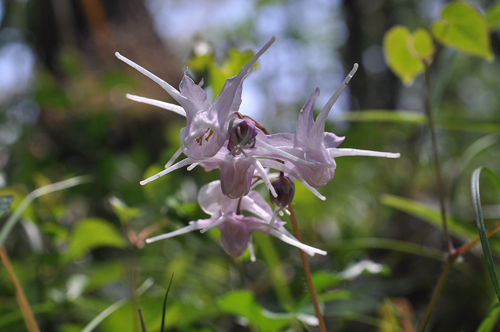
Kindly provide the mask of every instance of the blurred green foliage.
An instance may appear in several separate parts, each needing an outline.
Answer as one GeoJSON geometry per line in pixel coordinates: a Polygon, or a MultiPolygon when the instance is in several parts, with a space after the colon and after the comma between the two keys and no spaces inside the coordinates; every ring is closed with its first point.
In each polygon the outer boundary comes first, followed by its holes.
{"type": "MultiPolygon", "coordinates": [[[[166,326],[170,331],[304,331],[314,312],[306,289],[297,250],[264,234],[255,234],[257,262],[250,262],[249,252],[236,260],[226,255],[220,246],[216,228],[203,235],[196,232],[149,245],[143,244],[144,236],[173,231],[206,216],[196,203],[197,191],[203,185],[219,177],[219,170],[206,173],[200,168],[178,170],[142,187],[139,181],[161,170],[179,146],[179,132],[185,120],[127,102],[124,93],[149,93],[149,88],[129,69],[86,57],[85,52],[70,47],[59,49],[54,68],[39,64],[29,96],[41,108],[38,123],[25,128],[21,137],[8,148],[10,158],[3,172],[8,185],[0,189],[0,226],[32,190],[74,175],[93,175],[93,182],[41,197],[30,204],[5,244],[42,331],[78,332],[112,305],[115,310],[100,322],[95,331],[134,331],[137,305],[141,308],[149,331],[159,331],[163,298],[172,270],[175,276],[167,305],[166,326]],[[155,282],[134,304],[133,291],[151,277],[155,282]]],[[[497,3],[487,9],[484,16],[467,3],[453,2],[443,9],[442,19],[429,26],[417,13],[414,2],[386,3],[369,15],[369,5],[357,9],[359,17],[352,18],[366,34],[355,43],[341,48],[341,53],[353,48],[383,47],[387,62],[397,79],[387,69],[377,73],[361,72],[351,83],[362,81],[371,89],[382,86],[393,99],[392,107],[343,113],[339,122],[329,121],[326,129],[347,137],[342,147],[397,152],[403,156],[398,160],[352,157],[338,158],[335,179],[319,191],[328,198],[323,203],[297,182],[294,206],[305,243],[328,250],[328,256],[311,258],[313,277],[329,325],[336,331],[397,331],[408,320],[416,323],[424,310],[445,256],[427,126],[421,105],[424,63],[431,66],[433,95],[447,196],[449,226],[457,246],[476,236],[469,184],[471,171],[483,164],[500,174],[498,136],[500,132],[497,63],[483,61],[499,54],[498,37],[487,30],[498,30],[500,8],[497,3]],[[354,277],[346,277],[346,271],[354,267],[358,269],[354,277]],[[388,18],[380,27],[369,20],[388,18]],[[396,298],[411,305],[401,309],[396,298]]],[[[498,317],[498,306],[490,306],[493,293],[482,258],[474,249],[456,267],[439,303],[431,331],[462,330],[494,331],[498,317]]],[[[252,52],[229,48],[220,63],[213,52],[190,55],[185,64],[198,82],[202,79],[215,96],[225,83],[252,56],[252,52]]],[[[0,265],[0,331],[25,331],[7,274],[0,265]]],[[[498,216],[498,198],[487,184],[481,191],[487,228],[498,216]]],[[[286,5],[284,1],[259,1],[261,11],[278,10],[286,5]]],[[[301,22],[292,22],[284,36],[301,39],[301,22]]],[[[284,104],[287,114],[278,120],[278,128],[285,117],[296,118],[301,105],[284,104]]],[[[493,257],[500,255],[500,240],[495,236],[490,239],[493,257]]],[[[384,96],[356,95],[351,97],[374,104],[384,96]]],[[[266,198],[265,188],[258,188],[266,198]]]]}

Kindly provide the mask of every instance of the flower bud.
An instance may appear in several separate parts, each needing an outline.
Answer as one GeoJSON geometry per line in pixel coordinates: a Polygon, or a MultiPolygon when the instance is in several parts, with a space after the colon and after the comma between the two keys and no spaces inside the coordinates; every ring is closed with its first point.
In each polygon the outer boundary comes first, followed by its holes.
{"type": "Polygon", "coordinates": [[[228,149],[233,156],[237,155],[241,153],[243,148],[253,148],[255,145],[255,139],[257,135],[257,129],[252,121],[244,119],[238,119],[234,118],[229,122],[228,132],[229,136],[228,149]]]}
{"type": "Polygon", "coordinates": [[[277,197],[274,197],[270,192],[270,199],[271,203],[276,205],[279,207],[284,208],[290,204],[294,198],[295,190],[294,182],[286,176],[282,175],[272,181],[271,184],[274,188],[277,194],[277,197]]]}

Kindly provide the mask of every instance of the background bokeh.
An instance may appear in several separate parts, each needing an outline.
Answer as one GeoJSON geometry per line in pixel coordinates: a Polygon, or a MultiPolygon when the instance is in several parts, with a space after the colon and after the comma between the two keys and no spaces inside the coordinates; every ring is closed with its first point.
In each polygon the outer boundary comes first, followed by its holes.
{"type": "MultiPolygon", "coordinates": [[[[201,167],[179,170],[143,187],[138,182],[160,170],[179,147],[179,131],[186,121],[173,113],[125,99],[126,93],[174,102],[160,87],[114,57],[116,50],[177,87],[185,69],[197,82],[203,78],[212,99],[226,78],[235,74],[248,58],[248,51],[257,51],[274,34],[277,42],[264,54],[244,84],[241,113],[250,115],[272,132],[294,132],[299,110],[316,87],[322,90],[316,106],[320,110],[356,62],[361,67],[332,110],[326,129],[346,138],[341,147],[402,153],[398,160],[360,157],[337,158],[336,178],[319,191],[328,198],[323,203],[298,183],[294,207],[306,243],[329,251],[327,256],[309,259],[319,283],[324,282],[325,315],[330,331],[398,331],[382,323],[392,321],[390,311],[396,307],[404,331],[411,331],[404,322],[420,320],[443,266],[445,243],[441,228],[392,207],[398,196],[418,201],[437,212],[438,200],[428,127],[414,123],[363,120],[355,115],[368,110],[412,111],[424,114],[425,88],[423,75],[405,87],[386,65],[382,45],[384,33],[395,24],[404,24],[412,30],[436,21],[446,1],[374,0],[168,0],[0,0],[0,195],[16,195],[12,210],[33,189],[74,176],[90,175],[93,181],[36,199],[8,238],[6,248],[42,331],[77,332],[113,302],[128,296],[149,277],[156,283],[138,299],[149,331],[159,330],[163,297],[173,271],[175,275],[167,306],[167,325],[170,331],[255,331],[260,330],[227,308],[233,295],[248,289],[258,305],[272,312],[313,314],[297,250],[265,235],[255,237],[258,262],[250,263],[248,253],[238,260],[227,256],[219,245],[217,229],[203,235],[196,232],[145,246],[133,237],[152,224],[169,232],[206,216],[196,203],[198,188],[220,176],[217,170],[206,174],[201,167]],[[374,265],[350,279],[349,268],[374,265]],[[91,243],[100,234],[109,234],[107,242],[91,243]]],[[[431,69],[432,93],[448,212],[461,232],[454,232],[453,241],[457,246],[476,235],[469,184],[472,170],[484,164],[500,175],[498,136],[500,132],[500,66],[497,60],[491,62],[439,46],[431,69]]],[[[475,247],[455,266],[431,319],[429,331],[474,331],[485,317],[494,295],[480,249],[475,247]]],[[[8,275],[0,265],[0,331],[25,331],[8,275]]],[[[134,331],[134,303],[130,301],[99,324],[98,331],[134,331]]],[[[482,198],[489,225],[500,217],[500,206],[492,188],[485,184],[482,198]]],[[[491,33],[492,50],[498,58],[500,51],[499,32],[491,33]]],[[[294,321],[276,329],[294,331],[310,328],[294,321]]],[[[468,1],[482,11],[493,1],[468,1]]]]}

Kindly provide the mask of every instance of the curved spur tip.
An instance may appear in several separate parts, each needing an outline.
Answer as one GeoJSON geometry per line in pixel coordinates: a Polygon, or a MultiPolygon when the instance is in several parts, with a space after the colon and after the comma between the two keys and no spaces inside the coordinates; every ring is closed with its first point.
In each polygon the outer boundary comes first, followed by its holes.
{"type": "Polygon", "coordinates": [[[350,78],[351,77],[355,74],[359,67],[358,63],[355,63],[352,69],[349,74],[350,78]]]}

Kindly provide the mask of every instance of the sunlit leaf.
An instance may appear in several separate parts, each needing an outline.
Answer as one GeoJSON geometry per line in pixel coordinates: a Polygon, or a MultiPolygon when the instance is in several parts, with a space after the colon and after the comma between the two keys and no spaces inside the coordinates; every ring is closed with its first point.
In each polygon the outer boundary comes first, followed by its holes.
{"type": "Polygon", "coordinates": [[[488,27],[491,31],[498,29],[500,22],[500,2],[496,2],[486,9],[485,13],[485,17],[488,27]]]}
{"type": "Polygon", "coordinates": [[[489,310],[487,315],[481,323],[476,332],[492,332],[497,322],[500,315],[500,303],[496,303],[489,310]]]}
{"type": "Polygon", "coordinates": [[[214,63],[210,68],[210,78],[209,82],[212,87],[214,92],[214,96],[218,95],[222,88],[226,80],[231,77],[237,75],[241,68],[252,58],[253,54],[251,51],[244,51],[242,52],[235,49],[230,49],[228,52],[228,57],[222,66],[218,66],[214,63]]]}
{"type": "Polygon", "coordinates": [[[426,60],[430,60],[434,52],[434,46],[432,37],[426,29],[420,28],[414,31],[411,39],[413,48],[416,52],[419,57],[426,60]]]}
{"type": "Polygon", "coordinates": [[[497,297],[500,302],[500,286],[495,268],[485,227],[483,217],[481,204],[480,189],[479,183],[480,177],[482,171],[488,176],[500,193],[500,178],[487,168],[479,167],[473,173],[471,179],[471,188],[472,200],[477,227],[487,267],[497,297]]]}
{"type": "Polygon", "coordinates": [[[68,260],[72,260],[80,258],[89,250],[104,246],[109,247],[123,248],[126,246],[126,242],[113,225],[104,219],[98,218],[87,218],[79,221],[74,227],[71,233],[69,243],[69,248],[65,258],[68,260]]]}
{"type": "Polygon", "coordinates": [[[472,6],[464,2],[453,2],[444,8],[441,14],[442,20],[434,23],[431,28],[432,33],[438,41],[447,46],[453,47],[463,52],[483,58],[492,61],[494,57],[491,48],[488,27],[485,18],[472,6]]]}
{"type": "Polygon", "coordinates": [[[402,111],[380,110],[362,110],[364,111],[348,112],[342,114],[342,120],[346,121],[365,122],[388,122],[392,123],[413,124],[421,125],[426,123],[427,119],[424,113],[420,112],[412,111],[402,111]]]}
{"type": "Polygon", "coordinates": [[[406,27],[399,25],[388,30],[384,36],[383,45],[386,61],[389,67],[402,81],[406,85],[411,85],[415,77],[425,70],[424,64],[412,54],[408,48],[408,40],[411,39],[411,33],[406,27]]]}

